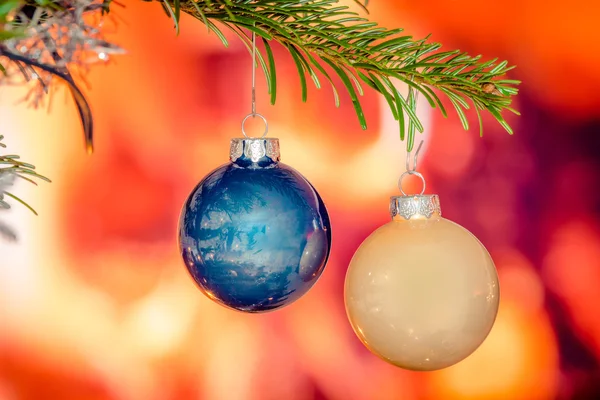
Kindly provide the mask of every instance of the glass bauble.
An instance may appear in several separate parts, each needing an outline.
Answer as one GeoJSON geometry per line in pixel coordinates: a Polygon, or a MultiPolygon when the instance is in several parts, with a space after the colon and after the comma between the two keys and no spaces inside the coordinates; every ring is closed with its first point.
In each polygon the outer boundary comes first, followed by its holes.
{"type": "Polygon", "coordinates": [[[191,193],[182,210],[179,226],[179,245],[187,269],[201,290],[214,301],[230,308],[246,312],[264,312],[277,309],[293,302],[303,295],[315,284],[325,267],[331,247],[331,230],[329,216],[321,198],[312,185],[297,171],[279,161],[279,143],[277,139],[232,139],[230,155],[231,162],[218,168],[206,176],[191,193]]]}
{"type": "Polygon", "coordinates": [[[499,287],[496,269],[488,251],[472,233],[457,224],[441,217],[438,197],[434,195],[393,196],[391,206],[392,220],[375,231],[362,243],[352,259],[347,272],[345,284],[345,302],[348,317],[357,336],[370,351],[390,363],[405,369],[427,371],[448,367],[464,359],[476,350],[486,338],[494,323],[499,305],[499,287]]]}

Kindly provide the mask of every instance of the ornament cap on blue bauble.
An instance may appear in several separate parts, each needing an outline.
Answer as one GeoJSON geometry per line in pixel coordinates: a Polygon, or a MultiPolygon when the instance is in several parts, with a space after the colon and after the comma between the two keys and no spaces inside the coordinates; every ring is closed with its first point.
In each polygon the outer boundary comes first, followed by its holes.
{"type": "Polygon", "coordinates": [[[275,138],[235,138],[231,140],[230,151],[230,161],[238,166],[247,167],[266,167],[280,161],[280,154],[279,139],[275,138]]]}
{"type": "Polygon", "coordinates": [[[184,205],[179,222],[179,247],[187,269],[202,292],[212,300],[226,307],[244,312],[257,313],[275,310],[292,303],[306,293],[316,282],[324,270],[331,248],[331,224],[323,201],[313,186],[297,171],[280,161],[279,139],[274,138],[236,138],[231,140],[230,162],[209,173],[194,189],[184,205]]]}

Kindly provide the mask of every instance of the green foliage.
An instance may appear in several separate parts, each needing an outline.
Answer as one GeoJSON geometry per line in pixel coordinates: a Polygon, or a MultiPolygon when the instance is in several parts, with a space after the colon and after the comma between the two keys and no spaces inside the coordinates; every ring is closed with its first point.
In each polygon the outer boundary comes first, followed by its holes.
{"type": "MultiPolygon", "coordinates": [[[[519,114],[511,107],[512,97],[518,93],[516,86],[521,82],[504,77],[513,68],[505,61],[482,61],[480,56],[472,56],[459,50],[441,51],[441,44],[404,35],[402,29],[385,29],[343,6],[335,0],[145,0],[159,2],[169,17],[174,21],[177,33],[182,12],[190,14],[206,25],[227,47],[228,43],[222,29],[227,28],[240,38],[248,50],[252,50],[251,33],[262,38],[263,48],[257,50],[257,60],[266,78],[271,103],[275,103],[277,98],[276,62],[272,48],[275,41],[290,54],[299,74],[303,102],[308,100],[308,77],[318,89],[323,78],[331,85],[336,106],[341,102],[335,76],[350,96],[360,124],[366,130],[367,124],[359,98],[363,93],[362,83],[383,95],[394,117],[398,121],[401,140],[405,140],[409,152],[413,148],[416,131],[424,131],[415,111],[417,94],[426,98],[430,105],[447,117],[447,112],[441,97],[445,97],[455,110],[464,128],[470,129],[466,112],[474,107],[480,126],[480,135],[483,131],[481,111],[487,111],[512,135],[512,130],[504,118],[503,111],[519,114]],[[409,86],[409,94],[405,99],[394,82],[403,82],[409,86]]],[[[51,11],[73,11],[61,0],[0,0],[0,60],[14,63],[21,70],[43,71],[59,78],[68,84],[75,99],[84,127],[88,149],[91,149],[93,125],[92,115],[85,98],[76,85],[67,67],[44,64],[23,54],[17,54],[4,45],[4,41],[25,36],[31,31],[10,20],[21,7],[42,10],[34,25],[43,20],[47,22],[51,11]]],[[[35,184],[35,179],[49,180],[36,173],[33,165],[19,161],[19,157],[14,155],[0,155],[0,177],[19,177],[35,184]]],[[[8,208],[7,197],[22,203],[33,211],[25,202],[6,190],[6,179],[0,193],[0,208],[8,208]]],[[[103,14],[109,11],[113,0],[101,0],[85,11],[101,10],[103,14]]],[[[0,78],[7,73],[7,64],[0,63],[0,78]]],[[[354,0],[366,11],[368,0],[354,0]]]]}
{"type": "Polygon", "coordinates": [[[367,125],[358,96],[362,93],[361,81],[384,96],[395,118],[399,121],[400,137],[407,140],[407,150],[412,150],[416,130],[422,133],[423,127],[415,112],[416,92],[425,97],[432,107],[439,108],[443,115],[448,116],[440,96],[445,96],[455,109],[464,128],[469,129],[466,113],[473,105],[483,133],[480,111],[486,110],[512,135],[512,130],[501,113],[505,110],[518,114],[510,105],[519,81],[502,78],[513,67],[505,61],[498,63],[496,59],[483,62],[480,56],[472,56],[458,50],[440,52],[441,44],[428,42],[428,38],[416,40],[410,36],[402,35],[403,29],[385,29],[338,4],[338,0],[226,0],[161,0],[161,4],[178,28],[181,10],[200,20],[228,46],[227,40],[217,23],[231,30],[249,47],[251,32],[261,37],[265,46],[264,52],[259,50],[257,56],[268,83],[272,104],[276,101],[276,78],[275,63],[269,42],[278,42],[289,52],[298,70],[303,102],[308,96],[306,73],[310,76],[316,87],[320,87],[319,74],[327,79],[333,88],[335,101],[339,106],[339,96],[331,74],[337,75],[350,95],[361,126],[366,129],[367,125]],[[404,82],[412,89],[406,100],[401,94],[392,80],[404,82]],[[408,118],[408,128],[405,123],[405,114],[408,118]]]}
{"type": "MultiPolygon", "coordinates": [[[[413,149],[416,131],[423,132],[423,127],[416,114],[416,93],[426,98],[430,105],[447,117],[447,112],[441,97],[445,97],[455,110],[464,128],[470,129],[466,112],[474,107],[480,126],[480,135],[483,131],[481,111],[488,111],[511,135],[513,131],[502,115],[505,110],[518,114],[511,106],[512,96],[516,95],[519,82],[503,77],[513,68],[505,61],[482,61],[480,56],[472,56],[458,50],[441,51],[441,44],[404,35],[402,29],[386,29],[339,4],[339,0],[144,0],[158,2],[173,21],[178,33],[181,13],[187,13],[197,18],[228,47],[228,43],[222,29],[226,28],[234,32],[251,52],[251,33],[261,37],[264,48],[257,51],[258,62],[267,80],[271,102],[275,103],[277,95],[276,63],[271,44],[276,41],[288,51],[298,70],[303,102],[308,100],[308,76],[317,88],[321,88],[321,79],[325,78],[332,88],[335,104],[339,106],[338,83],[349,93],[360,124],[366,130],[367,125],[359,97],[363,92],[363,84],[382,94],[399,124],[400,138],[406,141],[408,151],[413,149]],[[410,87],[409,96],[403,97],[397,87],[397,82],[403,82],[410,87]]],[[[2,40],[21,34],[17,29],[2,30],[6,23],[0,26],[0,53],[14,62],[40,68],[66,81],[73,91],[84,127],[88,149],[92,149],[92,117],[84,97],[78,90],[66,68],[60,69],[45,66],[2,47],[2,40]]],[[[65,10],[63,2],[56,0],[0,0],[0,21],[4,21],[20,5],[46,10],[65,10]]],[[[96,3],[103,13],[110,10],[112,0],[103,0],[96,3]]],[[[354,0],[366,11],[368,0],[354,0]]],[[[6,73],[5,66],[0,64],[0,73],[6,73]]]]}
{"type": "MultiPolygon", "coordinates": [[[[17,0],[0,0],[0,41],[9,39],[23,35],[22,30],[14,30],[7,31],[5,28],[8,18],[9,14],[19,7],[21,1],[17,0]]],[[[0,72],[5,72],[3,67],[0,65],[0,72]]]]}
{"type": "MultiPolygon", "coordinates": [[[[20,157],[17,155],[8,155],[0,155],[0,177],[11,175],[20,178],[36,185],[38,183],[33,179],[38,179],[50,182],[49,179],[37,173],[34,165],[20,161],[20,157]]],[[[35,214],[37,215],[36,211],[33,208],[20,198],[3,188],[0,188],[0,209],[9,209],[11,205],[5,201],[5,196],[17,201],[28,208],[35,214]]],[[[0,134],[0,148],[5,148],[6,146],[2,141],[4,136],[0,134]]]]}
{"type": "Polygon", "coordinates": [[[16,0],[1,0],[0,3],[0,21],[2,22],[6,22],[7,17],[11,11],[15,10],[20,3],[20,1],[16,0]]]}

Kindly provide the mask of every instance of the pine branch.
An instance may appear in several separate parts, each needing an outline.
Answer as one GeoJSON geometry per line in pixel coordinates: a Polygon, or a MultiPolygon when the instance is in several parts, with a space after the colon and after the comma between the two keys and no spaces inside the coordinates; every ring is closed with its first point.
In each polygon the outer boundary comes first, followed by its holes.
{"type": "Polygon", "coordinates": [[[367,125],[358,96],[362,92],[361,81],[384,96],[395,119],[399,121],[400,137],[407,140],[407,149],[412,151],[415,129],[422,132],[423,127],[415,112],[415,96],[404,99],[392,79],[403,82],[426,98],[431,106],[439,108],[443,115],[448,116],[439,94],[444,95],[454,107],[465,129],[470,129],[465,112],[472,104],[478,116],[481,134],[483,129],[480,111],[486,110],[512,135],[512,130],[501,113],[505,110],[519,115],[511,106],[512,96],[516,95],[519,82],[502,77],[513,68],[505,61],[498,63],[496,59],[483,62],[480,56],[472,56],[458,50],[440,52],[441,44],[428,42],[428,38],[418,40],[402,35],[403,29],[385,29],[338,4],[338,0],[207,0],[196,2],[192,0],[161,0],[162,6],[178,27],[180,12],[185,12],[200,20],[228,46],[227,40],[216,22],[231,30],[249,47],[251,31],[264,39],[265,51],[258,51],[258,59],[267,80],[272,104],[276,101],[276,69],[270,42],[278,42],[289,52],[299,71],[303,102],[307,99],[307,73],[313,81],[316,87],[320,87],[319,75],[326,78],[333,88],[336,105],[339,105],[339,96],[331,75],[333,71],[341,80],[343,85],[350,95],[361,126],[366,129],[367,125]],[[405,126],[404,115],[409,118],[408,131],[405,126]]]}
{"type": "MultiPolygon", "coordinates": [[[[339,107],[339,93],[333,78],[337,74],[350,96],[361,126],[366,129],[367,125],[359,98],[363,93],[361,82],[383,95],[399,125],[401,140],[406,140],[408,151],[412,150],[416,131],[424,131],[415,111],[417,92],[447,117],[447,112],[440,96],[447,98],[457,113],[465,129],[469,128],[466,112],[473,105],[483,133],[481,112],[486,110],[512,135],[512,130],[503,117],[504,110],[519,115],[511,106],[512,97],[518,93],[516,86],[521,82],[503,77],[513,68],[505,61],[482,61],[480,56],[471,56],[458,50],[440,51],[442,45],[402,34],[402,29],[385,29],[332,0],[143,0],[159,1],[164,10],[174,21],[178,33],[181,13],[188,13],[202,22],[227,46],[227,40],[221,29],[225,27],[235,33],[250,50],[252,32],[262,38],[264,50],[258,49],[258,61],[266,77],[272,104],[276,102],[277,92],[276,64],[272,48],[274,41],[289,51],[299,73],[303,102],[308,98],[307,75],[319,89],[323,78],[331,85],[335,102],[339,107]],[[403,82],[409,86],[409,94],[405,100],[394,81],[403,82]]],[[[99,61],[106,61],[109,54],[122,53],[121,49],[104,40],[98,27],[89,25],[87,15],[106,14],[114,2],[110,0],[0,0],[0,83],[13,83],[16,75],[28,80],[34,79],[38,82],[33,97],[36,105],[47,92],[54,77],[69,84],[81,117],[88,149],[92,148],[93,128],[90,110],[70,71],[73,65],[85,70],[90,62],[88,53],[95,53],[99,61]]],[[[29,205],[7,190],[16,177],[36,184],[35,179],[50,180],[36,173],[33,165],[21,162],[16,155],[2,155],[0,159],[0,208],[9,208],[8,199],[18,201],[36,213],[29,205]]],[[[13,239],[14,234],[7,226],[0,223],[0,235],[13,239]]],[[[368,0],[354,0],[366,11],[368,0]]]]}
{"type": "MultiPolygon", "coordinates": [[[[20,203],[26,207],[36,215],[36,211],[28,204],[23,200],[8,190],[14,183],[16,179],[20,178],[33,184],[38,185],[34,179],[38,179],[50,182],[49,179],[39,174],[35,171],[35,167],[31,164],[20,161],[20,157],[16,155],[0,155],[0,210],[5,209],[10,209],[12,205],[7,201],[11,199],[20,203]]],[[[0,221],[0,237],[10,240],[16,240],[16,235],[10,227],[0,221]]],[[[3,136],[0,134],[0,148],[6,147],[2,142],[3,136]]]]}
{"type": "MultiPolygon", "coordinates": [[[[503,76],[513,68],[504,61],[499,63],[495,60],[483,62],[480,56],[473,57],[461,51],[440,51],[442,45],[402,34],[402,29],[385,29],[332,0],[145,0],[159,2],[178,30],[181,12],[188,13],[200,20],[228,46],[227,39],[221,30],[223,26],[234,32],[250,50],[250,31],[263,38],[264,50],[258,50],[258,60],[267,80],[271,101],[275,103],[277,95],[276,64],[270,43],[277,42],[289,52],[298,70],[303,102],[308,98],[307,75],[319,89],[323,78],[331,84],[336,105],[339,106],[339,93],[332,76],[337,75],[350,96],[361,126],[366,129],[367,125],[359,98],[363,94],[361,82],[384,96],[395,119],[399,122],[400,138],[407,141],[407,149],[412,150],[416,130],[422,132],[423,127],[416,114],[416,92],[425,97],[432,107],[437,107],[445,117],[447,112],[440,96],[445,97],[452,105],[465,129],[470,129],[466,113],[473,106],[483,134],[481,111],[486,110],[512,135],[512,130],[502,114],[506,110],[518,114],[511,106],[512,96],[517,94],[518,81],[507,79],[503,76]],[[405,100],[395,84],[395,80],[409,85],[409,95],[405,100]]],[[[84,98],[69,72],[70,65],[82,66],[79,53],[71,50],[82,48],[97,52],[99,59],[106,60],[107,54],[122,52],[119,48],[103,40],[99,30],[85,23],[84,13],[107,13],[114,2],[107,0],[0,0],[0,84],[3,75],[8,78],[7,67],[22,73],[25,78],[39,81],[33,101],[38,102],[47,91],[52,76],[68,83],[80,112],[87,145],[91,151],[93,134],[91,113],[84,98]],[[20,54],[16,49],[27,48],[26,53],[20,54]]],[[[355,0],[365,11],[368,0],[355,0]]]]}

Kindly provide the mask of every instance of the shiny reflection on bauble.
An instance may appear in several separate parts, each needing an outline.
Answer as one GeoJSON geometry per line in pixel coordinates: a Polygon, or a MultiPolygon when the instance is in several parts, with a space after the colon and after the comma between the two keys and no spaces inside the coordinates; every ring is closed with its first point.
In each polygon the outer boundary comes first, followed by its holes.
{"type": "MultiPolygon", "coordinates": [[[[218,168],[205,177],[192,192],[182,210],[179,227],[179,246],[187,269],[201,290],[214,301],[227,307],[246,312],[264,312],[278,309],[295,301],[311,288],[323,272],[331,248],[331,228],[328,214],[319,194],[302,175],[290,167],[270,157],[262,152],[259,156],[243,153],[232,162],[218,168]]],[[[246,140],[243,146],[256,145],[254,141],[246,140]]]]}

